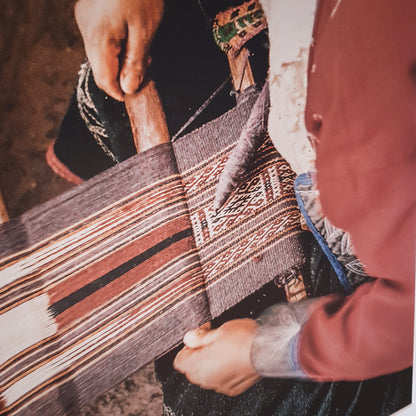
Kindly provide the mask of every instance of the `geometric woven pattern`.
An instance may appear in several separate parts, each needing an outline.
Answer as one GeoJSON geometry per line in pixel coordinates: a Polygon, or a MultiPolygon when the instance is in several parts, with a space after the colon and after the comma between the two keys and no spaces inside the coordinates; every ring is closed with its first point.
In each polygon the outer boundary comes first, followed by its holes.
{"type": "Polygon", "coordinates": [[[255,165],[242,184],[220,211],[214,212],[211,207],[218,177],[256,98],[253,90],[235,109],[172,144],[161,145],[138,155],[0,227],[0,414],[57,415],[74,412],[82,405],[180,342],[185,332],[217,316],[268,282],[301,267],[304,260],[299,239],[301,230],[293,189],[293,173],[267,140],[261,148],[255,165]]]}
{"type": "Polygon", "coordinates": [[[232,7],[218,14],[214,20],[213,25],[213,33],[215,41],[221,50],[235,57],[245,43],[267,27],[266,19],[263,11],[257,0],[249,0],[236,7],[232,7]]]}

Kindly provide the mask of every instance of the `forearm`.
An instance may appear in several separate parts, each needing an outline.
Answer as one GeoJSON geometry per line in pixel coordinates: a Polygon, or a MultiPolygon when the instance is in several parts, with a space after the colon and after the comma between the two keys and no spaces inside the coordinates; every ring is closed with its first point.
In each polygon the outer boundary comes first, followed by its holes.
{"type": "Polygon", "coordinates": [[[268,310],[257,320],[258,328],[251,349],[251,360],[258,374],[265,377],[291,377],[308,378],[318,381],[349,381],[366,379],[402,370],[412,365],[413,293],[405,295],[400,287],[395,290],[383,281],[377,280],[360,287],[353,295],[346,297],[332,295],[293,304],[276,305],[268,310]]]}

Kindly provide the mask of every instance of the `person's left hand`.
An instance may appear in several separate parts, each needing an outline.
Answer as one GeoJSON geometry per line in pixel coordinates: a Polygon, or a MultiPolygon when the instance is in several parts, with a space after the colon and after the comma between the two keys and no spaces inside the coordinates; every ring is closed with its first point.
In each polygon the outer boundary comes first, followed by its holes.
{"type": "Polygon", "coordinates": [[[188,332],[184,338],[185,347],[177,354],[174,363],[175,369],[185,374],[189,381],[205,389],[212,390],[230,396],[237,396],[246,390],[258,381],[260,377],[256,372],[251,362],[250,355],[251,348],[257,328],[256,321],[249,319],[239,319],[227,322],[217,329],[211,330],[209,323],[193,331],[188,332]]]}

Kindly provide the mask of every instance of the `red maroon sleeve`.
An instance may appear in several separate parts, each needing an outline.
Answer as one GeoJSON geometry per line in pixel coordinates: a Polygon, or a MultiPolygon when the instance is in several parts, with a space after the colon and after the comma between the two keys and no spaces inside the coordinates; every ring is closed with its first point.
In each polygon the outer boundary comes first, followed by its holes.
{"type": "Polygon", "coordinates": [[[309,376],[318,380],[358,380],[401,370],[412,365],[415,261],[416,209],[416,47],[416,3],[411,0],[396,2],[379,0],[340,2],[330,0],[320,2],[314,33],[315,46],[311,50],[306,119],[307,129],[317,140],[317,177],[323,211],[332,223],[350,233],[359,258],[375,281],[363,285],[347,298],[329,297],[314,312],[303,328],[300,340],[299,357],[302,367],[309,376]]]}

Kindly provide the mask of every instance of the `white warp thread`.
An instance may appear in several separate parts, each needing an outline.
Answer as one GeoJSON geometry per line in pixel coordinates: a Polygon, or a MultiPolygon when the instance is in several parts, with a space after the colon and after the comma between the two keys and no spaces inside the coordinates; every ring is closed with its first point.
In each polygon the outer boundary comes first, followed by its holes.
{"type": "Polygon", "coordinates": [[[46,338],[55,334],[57,330],[57,325],[48,310],[49,302],[49,298],[47,294],[43,294],[26,302],[0,315],[0,364],[2,364],[22,351],[46,338]]]}

